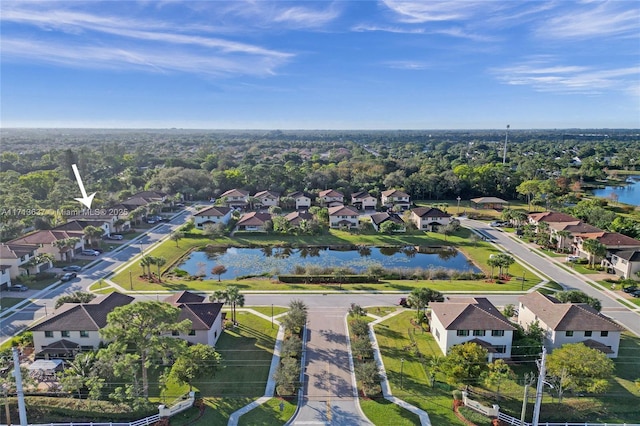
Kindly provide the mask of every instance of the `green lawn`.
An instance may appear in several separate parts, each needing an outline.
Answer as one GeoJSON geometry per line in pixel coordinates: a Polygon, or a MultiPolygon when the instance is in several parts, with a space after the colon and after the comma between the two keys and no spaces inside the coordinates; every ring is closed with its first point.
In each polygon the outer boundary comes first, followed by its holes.
{"type": "Polygon", "coordinates": [[[395,426],[411,426],[420,424],[419,417],[415,414],[381,397],[373,399],[368,399],[360,398],[360,406],[365,414],[375,425],[380,426],[392,425],[395,426]],[[375,420],[379,418],[379,422],[375,420]]]}
{"type": "Polygon", "coordinates": [[[442,355],[430,333],[414,328],[410,321],[415,315],[415,311],[408,310],[379,324],[374,328],[393,395],[406,401],[426,411],[434,425],[458,425],[462,424],[453,413],[451,409],[452,402],[451,389],[446,385],[441,384],[431,388],[419,354],[423,356],[432,355],[442,355]]]}
{"type": "Polygon", "coordinates": [[[276,316],[283,313],[288,311],[290,309],[287,307],[277,306],[273,306],[273,308],[270,306],[251,306],[250,308],[265,315],[270,316],[272,315],[276,316]]]}
{"type": "Polygon", "coordinates": [[[264,404],[246,414],[246,415],[240,417],[239,425],[254,426],[280,426],[286,423],[294,414],[297,406],[297,400],[292,401],[279,398],[272,398],[264,404]],[[280,411],[280,404],[282,404],[282,411],[280,411]]]}
{"type": "Polygon", "coordinates": [[[0,306],[3,311],[25,300],[24,298],[12,297],[7,297],[3,296],[0,300],[0,306]]]}
{"type": "MultiPolygon", "coordinates": [[[[239,325],[236,329],[227,329],[217,342],[216,348],[223,358],[222,367],[212,378],[194,382],[194,388],[205,401],[207,408],[204,415],[198,424],[226,424],[231,413],[263,395],[265,390],[277,332],[278,328],[271,328],[271,322],[255,316],[247,312],[239,311],[237,314],[239,325]]],[[[180,386],[170,381],[166,389],[162,394],[157,386],[157,380],[152,382],[156,385],[150,389],[150,393],[153,397],[152,401],[166,403],[170,402],[189,391],[188,385],[180,386]]]]}

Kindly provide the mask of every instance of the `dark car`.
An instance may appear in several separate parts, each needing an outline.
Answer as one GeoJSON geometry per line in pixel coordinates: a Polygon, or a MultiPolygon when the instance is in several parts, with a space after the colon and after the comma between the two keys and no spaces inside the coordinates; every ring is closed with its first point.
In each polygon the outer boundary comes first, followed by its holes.
{"type": "Polygon", "coordinates": [[[77,276],[76,272],[67,272],[69,273],[65,273],[60,279],[62,281],[69,281],[77,277],[77,276]]]}
{"type": "Polygon", "coordinates": [[[638,286],[634,285],[629,285],[631,286],[623,287],[623,292],[628,293],[632,293],[637,291],[638,290],[638,286]]]}
{"type": "Polygon", "coordinates": [[[398,305],[404,307],[409,307],[409,305],[407,299],[408,298],[403,297],[399,299],[398,305]]]}
{"type": "Polygon", "coordinates": [[[28,287],[20,284],[16,284],[18,285],[12,285],[8,287],[8,290],[11,291],[28,291],[29,289],[28,287]]]}
{"type": "Polygon", "coordinates": [[[631,295],[632,296],[636,298],[640,298],[640,290],[636,290],[636,291],[630,293],[631,295]]]}
{"type": "Polygon", "coordinates": [[[82,267],[77,265],[70,265],[62,268],[62,271],[67,272],[77,272],[81,271],[82,267]]]}

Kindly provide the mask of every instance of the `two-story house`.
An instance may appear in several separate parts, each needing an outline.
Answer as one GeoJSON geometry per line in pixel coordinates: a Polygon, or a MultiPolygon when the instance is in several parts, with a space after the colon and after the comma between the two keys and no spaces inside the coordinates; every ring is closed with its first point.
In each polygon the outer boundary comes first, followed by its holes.
{"type": "Polygon", "coordinates": [[[98,332],[107,325],[107,314],[117,307],[124,306],[133,302],[135,298],[116,292],[94,298],[90,303],[66,303],[59,308],[51,315],[29,329],[33,335],[34,345],[36,356],[47,358],[72,358],[78,352],[82,350],[92,350],[97,349],[103,340],[98,332]]]}
{"type": "Polygon", "coordinates": [[[312,201],[310,197],[306,196],[303,192],[297,191],[292,193],[288,194],[288,197],[292,198],[295,202],[295,210],[308,210],[311,206],[312,201]]]}
{"type": "Polygon", "coordinates": [[[39,230],[8,242],[8,244],[29,245],[34,245],[38,247],[38,253],[48,253],[64,261],[68,261],[74,258],[76,254],[80,253],[84,249],[85,241],[84,232],[79,230],[61,230],[51,229],[49,230],[39,230]],[[76,238],[77,240],[73,246],[69,245],[61,245],[57,242],[64,240],[69,241],[75,241],[71,238],[76,238]]]}
{"type": "Polygon", "coordinates": [[[245,209],[248,203],[249,192],[241,189],[232,189],[223,193],[220,197],[224,200],[227,207],[238,209],[245,209]]]}
{"type": "Polygon", "coordinates": [[[264,191],[257,192],[254,196],[258,201],[259,206],[263,208],[268,208],[272,206],[279,206],[279,200],[280,194],[273,191],[266,190],[264,191]]]}
{"type": "Polygon", "coordinates": [[[344,204],[344,195],[341,193],[332,189],[321,191],[319,193],[318,200],[320,204],[326,207],[330,207],[341,206],[344,204]]]}
{"type": "Polygon", "coordinates": [[[329,215],[329,224],[331,228],[347,228],[347,229],[359,227],[359,212],[351,206],[337,205],[339,206],[330,207],[328,211],[329,215]]]}
{"type": "Polygon", "coordinates": [[[611,265],[611,268],[616,275],[624,279],[634,279],[640,271],[640,250],[611,250],[609,261],[611,265]]]}
{"type": "Polygon", "coordinates": [[[382,191],[381,196],[381,203],[388,208],[392,208],[401,210],[405,210],[410,208],[410,196],[406,193],[402,191],[394,189],[389,189],[391,190],[382,191]]]}
{"type": "Polygon", "coordinates": [[[377,206],[377,198],[372,196],[366,191],[359,191],[351,194],[351,204],[359,210],[375,210],[377,206]]]}
{"type": "Polygon", "coordinates": [[[169,303],[179,308],[181,312],[177,322],[180,322],[186,319],[190,320],[192,325],[190,331],[186,334],[175,332],[171,335],[180,338],[192,344],[202,344],[214,346],[224,330],[222,328],[224,316],[222,313],[223,304],[218,302],[205,302],[205,297],[186,291],[182,291],[164,299],[164,302],[169,303]]]}
{"type": "Polygon", "coordinates": [[[289,223],[293,227],[299,227],[301,222],[304,221],[308,222],[314,219],[313,215],[307,212],[301,211],[295,211],[286,215],[285,218],[289,223]]]}
{"type": "Polygon", "coordinates": [[[417,229],[422,230],[436,232],[438,227],[447,225],[451,222],[452,216],[437,208],[429,207],[419,207],[411,210],[411,220],[415,225],[417,229]]]}
{"type": "Polygon", "coordinates": [[[567,343],[582,343],[589,347],[600,350],[612,358],[617,358],[621,332],[625,329],[608,317],[602,314],[587,304],[581,303],[563,303],[551,296],[536,292],[519,297],[518,322],[525,330],[533,323],[537,321],[539,325],[545,332],[544,345],[549,352],[567,343]]]}
{"type": "MultiPolygon", "coordinates": [[[[11,284],[12,280],[20,275],[25,274],[38,254],[38,246],[30,244],[6,243],[0,243],[0,290],[6,290],[11,284]]],[[[39,265],[33,265],[35,272],[40,272],[39,265]]]]}
{"type": "Polygon", "coordinates": [[[488,353],[488,361],[492,362],[494,358],[510,358],[513,338],[514,327],[486,297],[473,297],[471,298],[457,298],[441,302],[430,302],[431,316],[430,324],[431,332],[444,355],[446,355],[452,346],[468,342],[476,343],[486,349],[488,353]]]}
{"type": "Polygon", "coordinates": [[[202,229],[208,224],[216,224],[221,223],[226,225],[229,221],[231,217],[233,211],[230,207],[222,206],[211,206],[200,210],[194,214],[194,223],[197,229],[202,229]]]}

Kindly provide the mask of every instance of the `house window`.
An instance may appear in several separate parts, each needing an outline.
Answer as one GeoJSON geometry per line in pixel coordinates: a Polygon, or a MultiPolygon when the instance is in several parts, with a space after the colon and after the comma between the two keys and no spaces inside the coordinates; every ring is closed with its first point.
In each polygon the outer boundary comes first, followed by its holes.
{"type": "Polygon", "coordinates": [[[592,331],[585,331],[584,334],[585,337],[591,337],[592,335],[592,331]]]}
{"type": "Polygon", "coordinates": [[[566,337],[572,337],[574,332],[572,331],[566,331],[566,337]]]}
{"type": "Polygon", "coordinates": [[[504,336],[504,330],[493,330],[492,329],[491,336],[496,337],[500,337],[504,336]]]}
{"type": "Polygon", "coordinates": [[[473,330],[473,336],[485,336],[485,330],[473,330]]]}
{"type": "Polygon", "coordinates": [[[457,336],[468,336],[469,334],[469,330],[457,330],[457,336]]]}
{"type": "Polygon", "coordinates": [[[602,336],[600,337],[607,337],[608,335],[608,331],[601,331],[600,335],[602,336]]]}
{"type": "Polygon", "coordinates": [[[171,334],[173,335],[171,336],[179,336],[179,332],[175,330],[173,330],[171,334]]]}
{"type": "Polygon", "coordinates": [[[214,331],[214,338],[217,338],[217,331],[218,330],[214,331]]]}
{"type": "Polygon", "coordinates": [[[70,337],[70,332],[68,331],[61,331],[61,337],[70,337]]]}
{"type": "Polygon", "coordinates": [[[194,330],[190,330],[188,334],[190,336],[194,336],[196,335],[196,331],[194,330]]]}
{"type": "Polygon", "coordinates": [[[506,353],[506,345],[497,345],[493,347],[495,349],[497,353],[502,353],[500,354],[506,353]]]}
{"type": "Polygon", "coordinates": [[[44,332],[45,338],[52,338],[54,337],[53,332],[54,331],[46,331],[44,332]]]}
{"type": "Polygon", "coordinates": [[[81,338],[88,338],[89,336],[89,332],[85,330],[81,330],[79,333],[81,338]]]}
{"type": "Polygon", "coordinates": [[[438,329],[435,330],[435,335],[438,340],[440,339],[440,334],[438,329]]]}

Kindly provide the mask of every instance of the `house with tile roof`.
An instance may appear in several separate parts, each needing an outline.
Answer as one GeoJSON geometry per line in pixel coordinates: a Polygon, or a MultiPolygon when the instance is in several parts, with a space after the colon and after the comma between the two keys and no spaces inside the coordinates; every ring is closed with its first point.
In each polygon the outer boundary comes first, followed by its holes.
{"type": "Polygon", "coordinates": [[[308,222],[314,219],[313,215],[307,212],[303,211],[295,211],[286,215],[285,218],[289,223],[293,227],[298,227],[303,220],[308,222]]]}
{"type": "Polygon", "coordinates": [[[340,205],[328,208],[329,218],[329,224],[331,228],[344,228],[348,229],[353,228],[359,228],[359,212],[355,208],[348,206],[340,205]]]}
{"type": "Polygon", "coordinates": [[[258,201],[259,206],[263,208],[268,208],[272,206],[278,206],[279,202],[280,194],[273,191],[266,190],[264,191],[257,192],[254,196],[258,201]]]}
{"type": "Polygon", "coordinates": [[[365,191],[359,191],[351,194],[351,204],[359,210],[375,210],[377,206],[377,198],[372,196],[369,192],[365,191]]]}
{"type": "Polygon", "coordinates": [[[76,254],[80,253],[84,249],[85,241],[84,232],[80,230],[65,230],[56,228],[48,230],[39,230],[8,242],[8,244],[29,245],[34,245],[38,247],[38,253],[48,253],[59,259],[68,261],[74,258],[76,254]],[[61,240],[69,239],[70,238],[77,238],[78,242],[72,247],[57,247],[56,243],[61,240]]]}
{"type": "Polygon", "coordinates": [[[553,223],[574,222],[579,221],[579,219],[567,214],[559,212],[549,211],[542,212],[532,213],[528,215],[528,220],[531,225],[537,226],[541,222],[553,223]]]}
{"type": "Polygon", "coordinates": [[[431,207],[419,207],[411,210],[411,220],[415,225],[417,229],[434,232],[437,231],[438,227],[448,225],[452,219],[451,215],[437,208],[431,207]]]}
{"type": "Polygon", "coordinates": [[[380,228],[383,223],[389,221],[397,224],[398,228],[396,232],[406,232],[406,225],[400,216],[394,213],[384,212],[379,213],[375,213],[370,216],[372,225],[377,232],[380,232],[380,228]]]}
{"type": "Polygon", "coordinates": [[[267,213],[254,212],[250,212],[243,215],[237,223],[237,229],[241,231],[266,231],[265,226],[269,220],[271,222],[271,214],[267,213]]]}
{"type": "Polygon", "coordinates": [[[600,350],[611,358],[617,358],[620,336],[624,328],[610,318],[602,314],[586,303],[563,303],[551,296],[536,292],[532,292],[519,298],[518,322],[525,330],[533,323],[537,321],[545,332],[543,344],[549,352],[567,343],[584,343],[586,346],[600,350]]]}
{"type": "Polygon", "coordinates": [[[344,196],[342,193],[332,189],[327,189],[329,190],[320,191],[318,196],[318,200],[320,204],[326,207],[331,207],[340,206],[344,204],[344,196]]]}
{"type": "Polygon", "coordinates": [[[508,206],[509,202],[498,197],[488,196],[484,197],[480,197],[474,198],[470,200],[476,208],[484,208],[500,210],[508,206]]]}
{"type": "Polygon", "coordinates": [[[490,363],[495,358],[510,358],[513,338],[514,327],[486,297],[472,297],[470,298],[456,298],[440,302],[431,302],[429,305],[431,309],[431,315],[430,324],[431,332],[444,355],[446,355],[451,347],[462,343],[473,342],[487,349],[490,363]]]}
{"type": "Polygon", "coordinates": [[[182,291],[164,299],[164,301],[178,307],[181,311],[178,322],[188,319],[192,324],[191,330],[186,334],[174,332],[172,336],[180,338],[191,344],[206,344],[214,347],[223,331],[222,327],[224,318],[222,311],[223,304],[218,302],[205,302],[205,297],[186,291],[182,291]]]}
{"type": "MultiPolygon", "coordinates": [[[[31,268],[30,263],[37,257],[39,246],[34,244],[24,244],[9,242],[7,243],[0,243],[0,290],[6,290],[11,284],[11,280],[16,278],[20,275],[24,274],[31,268]]],[[[34,272],[40,272],[40,265],[33,265],[34,272]]]]}
{"type": "Polygon", "coordinates": [[[584,235],[595,234],[602,232],[601,230],[580,220],[574,220],[576,221],[554,222],[541,222],[543,223],[547,223],[549,230],[550,238],[551,242],[555,239],[558,250],[567,249],[571,249],[576,255],[580,255],[580,253],[576,251],[576,246],[577,238],[584,235]],[[566,233],[568,237],[563,236],[566,233]]]}
{"type": "Polygon", "coordinates": [[[406,193],[402,191],[395,189],[388,190],[382,191],[381,196],[381,204],[389,208],[396,208],[401,210],[405,210],[410,208],[410,196],[406,193]]]}
{"type": "Polygon", "coordinates": [[[34,345],[36,357],[53,358],[72,358],[79,350],[92,350],[97,349],[103,340],[98,332],[107,325],[107,315],[117,307],[126,305],[133,302],[135,298],[116,292],[94,298],[90,303],[65,303],[52,314],[29,329],[33,334],[34,345]]]}
{"type": "Polygon", "coordinates": [[[595,231],[576,234],[574,241],[574,249],[576,253],[582,257],[589,258],[590,254],[583,248],[584,241],[590,239],[594,239],[600,242],[607,250],[607,254],[604,259],[595,259],[603,261],[603,266],[610,267],[607,261],[610,256],[609,252],[612,250],[631,250],[640,249],[640,240],[635,239],[619,233],[615,233],[598,230],[595,231]]]}
{"type": "Polygon", "coordinates": [[[205,225],[212,224],[216,224],[221,223],[226,225],[231,218],[233,210],[229,207],[223,206],[211,206],[200,210],[194,214],[194,223],[197,229],[203,229],[205,225]]]}
{"type": "Polygon", "coordinates": [[[610,264],[611,268],[616,275],[624,279],[637,279],[638,273],[640,273],[640,250],[635,249],[633,250],[612,250],[609,252],[610,256],[607,260],[610,264]]]}
{"type": "Polygon", "coordinates": [[[307,196],[302,192],[298,191],[286,195],[289,197],[295,200],[295,209],[298,210],[305,209],[305,210],[310,208],[311,206],[311,198],[307,196]]]}
{"type": "Polygon", "coordinates": [[[245,190],[239,189],[232,189],[223,193],[220,197],[224,200],[227,207],[241,209],[245,209],[248,203],[249,192],[245,190]]]}

